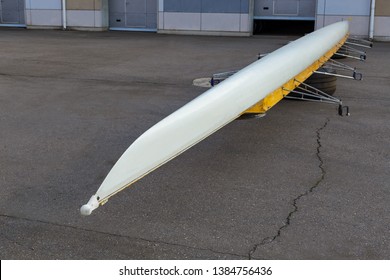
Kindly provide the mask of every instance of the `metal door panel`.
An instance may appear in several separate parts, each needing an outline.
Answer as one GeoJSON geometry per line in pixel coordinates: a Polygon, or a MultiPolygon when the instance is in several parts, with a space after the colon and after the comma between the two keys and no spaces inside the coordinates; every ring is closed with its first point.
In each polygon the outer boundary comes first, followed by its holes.
{"type": "Polygon", "coordinates": [[[297,0],[275,0],[274,3],[274,8],[273,6],[274,12],[273,10],[274,15],[290,15],[288,16],[294,15],[298,15],[299,9],[299,1],[297,0]]]}
{"type": "Polygon", "coordinates": [[[126,5],[125,0],[110,0],[109,3],[109,10],[110,14],[121,13],[125,13],[125,7],[126,5]]]}
{"type": "Polygon", "coordinates": [[[14,10],[18,11],[19,9],[19,1],[17,0],[1,0],[2,11],[3,10],[14,10]]]}
{"type": "Polygon", "coordinates": [[[146,5],[147,12],[146,19],[146,28],[153,29],[157,29],[157,1],[155,0],[147,0],[146,5]]]}
{"type": "Polygon", "coordinates": [[[126,13],[145,13],[146,15],[146,0],[127,0],[126,3],[126,13]]]}
{"type": "Polygon", "coordinates": [[[315,17],[316,7],[316,1],[302,0],[301,0],[299,4],[299,16],[304,17],[315,17]]]}
{"type": "Polygon", "coordinates": [[[315,14],[316,0],[255,0],[254,15],[254,19],[281,20],[281,19],[296,20],[314,20],[315,14]]]}
{"type": "Polygon", "coordinates": [[[133,28],[145,28],[146,26],[146,0],[126,0],[126,27],[133,28]]]}
{"type": "Polygon", "coordinates": [[[254,16],[272,16],[273,14],[273,0],[256,0],[255,3],[254,16]]]}
{"type": "Polygon", "coordinates": [[[19,11],[19,23],[21,24],[25,24],[25,15],[24,6],[22,6],[22,7],[19,11]]]}
{"type": "Polygon", "coordinates": [[[151,14],[147,14],[146,28],[151,29],[156,29],[157,27],[157,16],[156,12],[155,14],[149,13],[151,14]]]}
{"type": "Polygon", "coordinates": [[[147,13],[157,13],[157,0],[146,0],[146,7],[147,13]]]}
{"type": "Polygon", "coordinates": [[[132,28],[137,28],[137,27],[141,28],[145,28],[146,26],[146,13],[137,13],[131,14],[127,13],[126,16],[126,26],[132,28]]]}
{"type": "Polygon", "coordinates": [[[116,29],[138,29],[142,30],[149,29],[153,30],[157,29],[157,0],[109,0],[110,18],[110,27],[116,29]]]}
{"type": "Polygon", "coordinates": [[[110,11],[109,21],[110,27],[119,28],[124,27],[126,22],[126,14],[124,13],[111,13],[110,11]]]}
{"type": "Polygon", "coordinates": [[[20,23],[20,8],[24,9],[23,8],[23,4],[22,6],[19,0],[1,0],[0,2],[1,8],[0,13],[1,11],[1,21],[0,23],[9,24],[16,24],[20,23]]]}

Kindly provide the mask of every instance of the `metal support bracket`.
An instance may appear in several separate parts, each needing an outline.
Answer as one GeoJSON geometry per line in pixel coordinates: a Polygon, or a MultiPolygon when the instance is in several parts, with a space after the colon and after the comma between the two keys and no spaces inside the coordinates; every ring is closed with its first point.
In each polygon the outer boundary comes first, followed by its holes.
{"type": "Polygon", "coordinates": [[[347,41],[340,48],[336,54],[339,56],[346,57],[362,61],[365,61],[367,57],[365,52],[361,50],[356,48],[356,47],[363,48],[372,48],[373,46],[373,42],[353,37],[349,37],[347,41]]]}
{"type": "Polygon", "coordinates": [[[350,55],[347,57],[352,57],[359,60],[364,61],[368,58],[367,57],[366,52],[352,47],[344,44],[340,49],[340,52],[342,53],[337,53],[338,55],[343,56],[346,54],[344,53],[348,53],[350,55]]]}
{"type": "Polygon", "coordinates": [[[366,60],[366,56],[365,54],[361,54],[358,56],[352,55],[348,55],[341,52],[336,52],[335,54],[339,56],[341,56],[354,59],[361,61],[365,61],[366,60]]]}
{"type": "Polygon", "coordinates": [[[283,87],[283,90],[288,92],[287,94],[292,92],[301,96],[297,97],[287,95],[284,97],[288,99],[299,100],[303,100],[313,102],[317,102],[331,104],[335,104],[339,105],[338,112],[340,116],[348,116],[350,115],[348,106],[344,106],[341,100],[305,83],[296,80],[294,80],[301,84],[296,89],[292,90],[287,89],[283,87]]]}
{"type": "Polygon", "coordinates": [[[350,36],[346,42],[346,44],[355,46],[359,47],[368,48],[372,48],[373,46],[373,42],[371,41],[366,40],[359,38],[355,38],[357,37],[350,36]]]}
{"type": "Polygon", "coordinates": [[[324,65],[323,67],[324,71],[314,71],[314,73],[332,76],[349,79],[357,80],[362,81],[363,77],[362,73],[356,71],[356,68],[340,62],[333,59],[329,59],[324,65]],[[332,69],[336,70],[337,73],[333,73],[326,71],[328,69],[332,69]]]}

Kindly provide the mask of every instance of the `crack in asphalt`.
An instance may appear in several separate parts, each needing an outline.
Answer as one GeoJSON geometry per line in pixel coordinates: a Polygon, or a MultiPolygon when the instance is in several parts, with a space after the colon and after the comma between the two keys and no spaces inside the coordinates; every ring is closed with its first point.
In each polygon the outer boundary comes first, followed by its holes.
{"type": "Polygon", "coordinates": [[[316,152],[316,156],[319,162],[318,167],[321,171],[321,175],[314,185],[307,190],[303,193],[299,194],[296,198],[293,199],[292,203],[293,209],[288,215],[285,220],[284,224],[279,228],[274,236],[265,237],[261,242],[254,245],[248,254],[248,259],[254,259],[253,256],[254,254],[260,247],[271,243],[281,236],[282,231],[290,225],[294,214],[299,211],[298,203],[301,198],[306,196],[313,192],[320,184],[324,180],[326,173],[324,166],[324,162],[321,156],[321,150],[322,146],[321,139],[321,131],[325,129],[330,121],[328,117],[323,126],[322,126],[316,130],[317,144],[316,152]]]}
{"type": "MultiPolygon", "coordinates": [[[[76,230],[80,231],[89,232],[116,237],[142,241],[145,242],[157,244],[161,244],[171,246],[179,247],[196,250],[213,252],[212,253],[238,257],[245,259],[248,257],[245,255],[236,254],[232,253],[222,252],[207,248],[195,247],[176,243],[172,243],[164,241],[158,240],[153,240],[139,237],[135,237],[118,234],[101,231],[97,231],[95,230],[82,228],[75,226],[67,225],[40,220],[14,216],[2,214],[0,214],[0,217],[12,219],[21,220],[32,222],[36,222],[44,224],[67,228],[76,230]]],[[[18,243],[18,245],[26,247],[22,245],[18,243]]]]}
{"type": "MultiPolygon", "coordinates": [[[[218,251],[212,249],[196,247],[175,243],[158,240],[153,240],[139,237],[135,237],[89,229],[82,228],[75,226],[67,225],[45,221],[20,217],[2,214],[0,214],[0,217],[23,220],[31,222],[35,222],[62,227],[73,229],[80,231],[89,232],[123,238],[138,240],[145,242],[157,244],[161,244],[203,251],[207,251],[218,254],[243,258],[254,259],[253,255],[260,247],[271,243],[281,236],[282,231],[290,225],[294,214],[299,211],[298,203],[301,198],[306,196],[313,192],[320,184],[325,179],[326,171],[323,166],[324,162],[321,156],[321,150],[322,146],[321,139],[321,133],[327,126],[330,120],[328,117],[323,126],[316,130],[317,143],[316,156],[319,162],[318,167],[321,171],[321,175],[314,185],[304,192],[298,195],[292,202],[293,209],[287,216],[283,225],[279,228],[274,236],[265,237],[261,242],[254,245],[247,255],[243,255],[218,251]]],[[[1,235],[5,238],[18,245],[31,250],[35,250],[25,246],[14,240],[11,240],[2,234],[1,235]]]]}

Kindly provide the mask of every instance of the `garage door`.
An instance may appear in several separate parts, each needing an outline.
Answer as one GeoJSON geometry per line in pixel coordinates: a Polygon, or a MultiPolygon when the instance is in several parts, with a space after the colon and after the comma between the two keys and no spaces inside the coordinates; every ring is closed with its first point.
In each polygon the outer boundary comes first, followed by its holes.
{"type": "Polygon", "coordinates": [[[157,31],[157,0],[110,0],[109,3],[110,30],[122,30],[157,31]]]}
{"type": "Polygon", "coordinates": [[[273,20],[315,20],[315,16],[316,0],[255,0],[254,19],[273,20]]]}
{"type": "Polygon", "coordinates": [[[24,0],[0,0],[0,24],[3,25],[24,25],[25,21],[24,20],[24,0]]]}

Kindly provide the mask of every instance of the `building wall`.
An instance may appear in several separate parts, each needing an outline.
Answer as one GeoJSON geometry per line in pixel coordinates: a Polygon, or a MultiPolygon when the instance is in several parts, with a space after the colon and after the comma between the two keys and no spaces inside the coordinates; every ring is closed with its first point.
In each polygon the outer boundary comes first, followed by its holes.
{"type": "Polygon", "coordinates": [[[51,28],[56,27],[60,28],[62,25],[62,15],[61,11],[62,9],[62,5],[61,0],[26,0],[25,7],[26,5],[26,23],[27,27],[46,28],[51,28]]]}
{"type": "Polygon", "coordinates": [[[343,20],[350,20],[350,31],[352,35],[361,36],[368,36],[369,32],[370,10],[371,0],[342,0],[344,1],[336,0],[318,0],[317,4],[316,25],[316,30],[330,24],[336,22],[343,20]]]}
{"type": "Polygon", "coordinates": [[[197,0],[159,0],[158,11],[158,32],[163,33],[177,33],[200,34],[233,35],[251,35],[252,31],[253,13],[253,0],[215,0],[211,1],[197,0]]]}
{"type": "Polygon", "coordinates": [[[390,41],[390,1],[388,0],[376,0],[375,22],[375,26],[374,39],[379,40],[383,40],[390,41]]]}
{"type": "Polygon", "coordinates": [[[376,0],[376,16],[384,16],[389,17],[390,15],[390,5],[389,0],[376,0]]]}
{"type": "MultiPolygon", "coordinates": [[[[209,34],[217,35],[251,35],[252,31],[255,0],[156,0],[158,5],[157,24],[159,33],[209,34]]],[[[316,17],[316,29],[341,20],[349,20],[351,34],[368,38],[369,33],[371,0],[317,0],[316,17]]],[[[109,26],[109,15],[108,0],[67,0],[67,26],[71,29],[98,30],[107,30],[109,26]]],[[[21,11],[21,24],[25,22],[28,28],[62,28],[62,0],[14,0],[24,2],[25,12],[21,11]]],[[[378,40],[390,40],[390,0],[376,0],[376,9],[374,38],[378,40]]]]}
{"type": "MultiPolygon", "coordinates": [[[[108,0],[67,0],[66,2],[67,14],[67,28],[72,29],[99,30],[106,30],[108,27],[108,0]]],[[[26,0],[26,23],[28,28],[62,28],[63,21],[62,16],[62,0],[26,0]]]]}
{"type": "MultiPolygon", "coordinates": [[[[367,37],[369,36],[371,5],[371,0],[318,0],[317,4],[316,25],[316,30],[322,27],[341,20],[350,20],[350,31],[352,35],[367,37]]],[[[386,0],[376,0],[375,21],[375,25],[374,40],[390,40],[390,1],[386,0]]]]}
{"type": "Polygon", "coordinates": [[[108,0],[82,0],[84,1],[76,0],[67,0],[67,23],[70,28],[85,29],[94,29],[98,30],[101,29],[103,30],[108,28],[108,0]]]}

